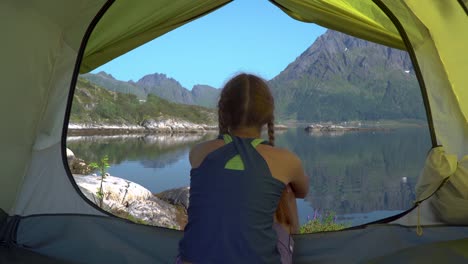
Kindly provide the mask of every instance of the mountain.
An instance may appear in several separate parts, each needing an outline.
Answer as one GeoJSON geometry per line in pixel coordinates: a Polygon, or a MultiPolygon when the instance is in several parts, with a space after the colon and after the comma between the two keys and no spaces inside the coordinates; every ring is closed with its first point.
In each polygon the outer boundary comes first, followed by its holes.
{"type": "Polygon", "coordinates": [[[73,123],[88,123],[92,124],[99,123],[106,124],[139,125],[148,120],[164,120],[169,118],[191,122],[197,124],[214,124],[216,121],[216,113],[213,109],[192,105],[181,104],[170,102],[150,93],[145,100],[139,99],[136,95],[110,91],[109,88],[104,88],[86,79],[79,77],[76,86],[70,120],[73,123]]]}
{"type": "Polygon", "coordinates": [[[357,120],[395,119],[424,119],[425,115],[421,96],[410,58],[407,53],[346,35],[329,29],[283,71],[269,82],[276,101],[276,113],[280,119],[293,119],[307,121],[334,121],[357,120]]]}
{"type": "Polygon", "coordinates": [[[110,74],[102,71],[96,74],[89,73],[81,75],[80,77],[84,78],[101,87],[105,87],[107,89],[111,91],[128,94],[132,94],[136,95],[140,99],[145,99],[147,95],[145,91],[141,88],[131,83],[117,80],[110,74]]]}
{"type": "Polygon", "coordinates": [[[197,105],[207,107],[214,108],[217,102],[217,98],[220,92],[219,89],[217,89],[208,85],[194,85],[191,91],[183,87],[179,82],[172,78],[168,77],[164,74],[156,73],[143,76],[143,77],[136,82],[132,81],[128,81],[128,82],[117,80],[110,74],[104,72],[100,72],[95,74],[90,73],[81,75],[81,77],[109,90],[129,94],[134,94],[140,99],[145,99],[150,94],[157,96],[172,102],[193,105],[197,105]]]}
{"type": "Polygon", "coordinates": [[[192,87],[191,93],[194,101],[196,105],[198,105],[211,108],[216,108],[217,104],[221,90],[207,85],[196,85],[192,87]]]}
{"type": "Polygon", "coordinates": [[[154,73],[156,74],[150,74],[143,77],[135,83],[135,85],[144,89],[147,94],[153,94],[170,101],[179,103],[188,104],[194,104],[190,91],[185,88],[177,81],[172,78],[168,78],[165,74],[154,73]]]}
{"type": "MultiPolygon", "coordinates": [[[[425,119],[425,114],[419,87],[410,58],[406,52],[398,50],[349,36],[329,29],[325,34],[321,36],[306,50],[273,79],[268,82],[272,90],[276,105],[276,116],[278,120],[290,119],[309,122],[320,121],[372,120],[387,119],[425,119]]],[[[146,98],[149,94],[156,95],[171,102],[215,108],[217,103],[220,90],[207,85],[196,85],[189,91],[176,80],[160,73],[146,75],[136,82],[131,81],[127,82],[117,80],[107,73],[101,72],[97,74],[86,74],[81,76],[95,83],[112,91],[134,94],[139,98],[146,98]]]]}

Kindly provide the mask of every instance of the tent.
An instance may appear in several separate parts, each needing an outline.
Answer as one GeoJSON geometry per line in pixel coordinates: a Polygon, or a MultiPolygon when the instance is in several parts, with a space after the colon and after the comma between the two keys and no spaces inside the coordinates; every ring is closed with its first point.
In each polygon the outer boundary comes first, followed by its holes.
{"type": "MultiPolygon", "coordinates": [[[[5,0],[0,2],[1,31],[3,35],[0,45],[0,78],[1,82],[0,115],[4,127],[0,134],[0,263],[171,263],[177,253],[177,243],[183,232],[135,224],[109,215],[84,198],[71,177],[65,154],[66,133],[74,88],[79,71],[86,72],[175,28],[228,4],[229,0],[137,0],[133,1],[91,0],[5,0]]],[[[413,208],[399,215],[343,231],[296,236],[295,263],[347,263],[368,262],[373,263],[416,262],[463,262],[468,260],[468,121],[468,0],[270,0],[294,19],[317,24],[361,38],[408,51],[413,62],[425,105],[433,145],[416,187],[417,199],[413,208]]]]}

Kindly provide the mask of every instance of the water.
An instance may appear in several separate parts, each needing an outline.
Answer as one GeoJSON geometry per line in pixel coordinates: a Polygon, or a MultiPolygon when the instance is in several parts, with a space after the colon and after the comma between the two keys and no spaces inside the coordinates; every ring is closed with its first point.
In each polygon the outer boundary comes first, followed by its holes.
{"type": "MultiPolygon", "coordinates": [[[[389,131],[374,131],[316,135],[307,133],[301,129],[293,129],[277,134],[276,139],[277,146],[288,148],[299,156],[310,179],[310,191],[306,199],[297,199],[300,222],[304,223],[308,218],[312,218],[316,209],[320,213],[331,211],[337,213],[337,220],[352,225],[358,225],[396,214],[411,207],[415,198],[414,189],[418,176],[423,166],[426,154],[430,148],[430,138],[427,128],[406,128],[389,131]],[[406,182],[401,178],[406,177],[406,182]]],[[[165,190],[189,185],[189,171],[188,152],[191,147],[199,142],[215,138],[217,134],[190,134],[183,135],[117,136],[69,137],[68,146],[77,156],[88,162],[97,160],[104,155],[109,155],[111,166],[108,172],[112,175],[127,179],[142,185],[155,194],[165,190]]]]}

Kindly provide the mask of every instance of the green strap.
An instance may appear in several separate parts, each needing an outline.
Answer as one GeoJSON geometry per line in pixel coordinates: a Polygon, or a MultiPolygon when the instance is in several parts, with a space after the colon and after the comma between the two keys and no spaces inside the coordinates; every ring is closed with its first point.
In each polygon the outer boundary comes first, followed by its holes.
{"type": "MultiPolygon", "coordinates": [[[[225,169],[236,170],[244,170],[245,168],[244,164],[239,154],[237,154],[226,163],[225,168],[225,169]]],[[[265,140],[262,139],[256,139],[252,140],[251,145],[255,148],[265,140]]],[[[223,137],[225,144],[229,144],[233,141],[231,136],[227,134],[224,134],[223,137]]]]}

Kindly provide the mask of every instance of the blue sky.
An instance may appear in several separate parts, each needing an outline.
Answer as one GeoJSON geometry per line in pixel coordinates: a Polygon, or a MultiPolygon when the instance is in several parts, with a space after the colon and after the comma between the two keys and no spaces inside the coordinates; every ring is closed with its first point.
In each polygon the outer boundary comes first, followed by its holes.
{"type": "Polygon", "coordinates": [[[162,73],[179,81],[185,88],[190,89],[196,84],[207,84],[220,89],[225,81],[238,72],[243,71],[257,74],[266,79],[271,79],[278,74],[312,44],[317,37],[325,32],[325,28],[312,24],[299,22],[289,17],[278,8],[266,0],[235,0],[229,4],[199,19],[187,24],[125,54],[98,68],[92,72],[106,71],[118,79],[125,81],[132,80],[136,81],[145,75],[153,73],[162,73]]]}

